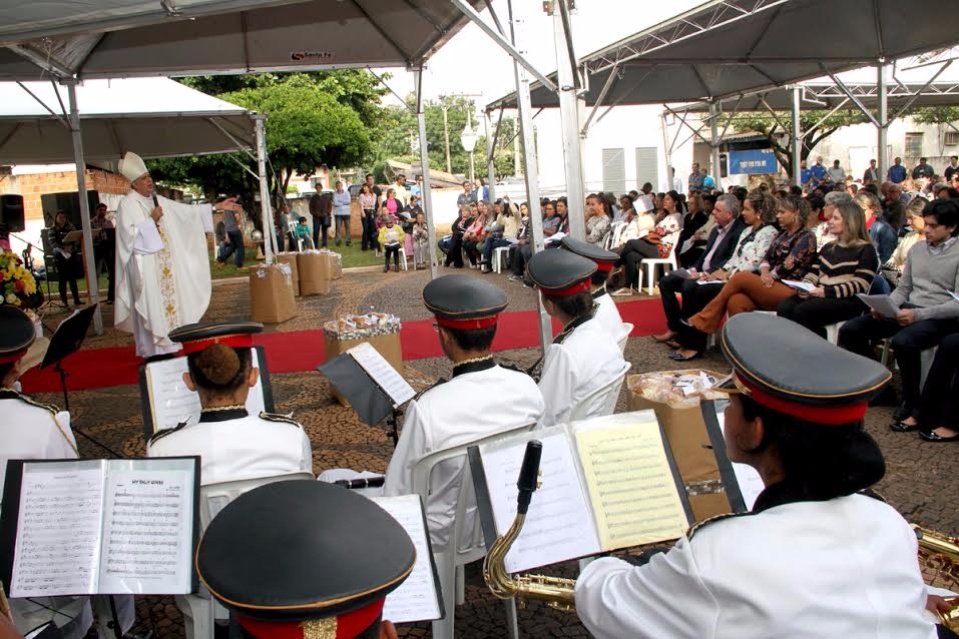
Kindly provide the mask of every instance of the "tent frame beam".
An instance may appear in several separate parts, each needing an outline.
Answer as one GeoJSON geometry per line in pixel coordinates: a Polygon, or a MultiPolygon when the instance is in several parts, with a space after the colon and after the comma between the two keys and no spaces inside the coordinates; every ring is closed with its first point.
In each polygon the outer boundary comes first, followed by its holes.
{"type": "Polygon", "coordinates": [[[425,113],[422,97],[423,71],[421,66],[413,70],[416,96],[415,105],[419,131],[420,157],[422,176],[422,185],[421,190],[422,204],[426,220],[429,239],[428,248],[430,262],[430,272],[431,280],[436,280],[439,276],[436,229],[434,218],[434,210],[432,198],[425,113]]]}

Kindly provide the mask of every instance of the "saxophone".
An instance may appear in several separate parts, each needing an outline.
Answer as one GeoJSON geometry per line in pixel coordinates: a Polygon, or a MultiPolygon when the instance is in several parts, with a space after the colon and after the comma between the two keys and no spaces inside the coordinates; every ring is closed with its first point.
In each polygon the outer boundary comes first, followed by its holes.
{"type": "MultiPolygon", "coordinates": [[[[919,558],[921,567],[933,573],[929,581],[935,581],[942,577],[954,591],[959,583],[959,539],[941,534],[912,524],[913,529],[917,537],[919,546],[919,558]]],[[[935,612],[942,624],[951,631],[959,633],[959,607],[955,607],[947,613],[935,612]]],[[[950,597],[944,599],[955,606],[959,606],[959,597],[950,597]]]]}
{"type": "Polygon", "coordinates": [[[517,484],[519,490],[517,514],[511,526],[504,536],[497,539],[484,560],[483,573],[485,581],[494,595],[502,599],[517,598],[522,606],[526,600],[537,600],[546,602],[549,606],[558,610],[573,612],[575,608],[574,594],[575,580],[548,576],[532,575],[513,576],[505,569],[505,558],[510,548],[522,530],[532,495],[538,486],[538,478],[542,447],[541,441],[533,440],[528,443],[517,484]]]}

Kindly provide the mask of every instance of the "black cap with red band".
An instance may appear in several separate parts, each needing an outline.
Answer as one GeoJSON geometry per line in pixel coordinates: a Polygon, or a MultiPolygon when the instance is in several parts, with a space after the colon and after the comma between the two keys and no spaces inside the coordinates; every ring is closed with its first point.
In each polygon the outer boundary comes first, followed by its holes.
{"type": "Polygon", "coordinates": [[[620,256],[613,252],[603,249],[601,246],[580,240],[575,239],[568,235],[562,238],[561,243],[562,248],[592,261],[595,263],[598,271],[609,272],[613,269],[620,256]]]}
{"type": "Polygon", "coordinates": [[[11,364],[23,358],[27,353],[30,346],[36,339],[36,332],[33,322],[25,312],[14,306],[5,304],[0,306],[0,364],[11,364]]]}
{"type": "Polygon", "coordinates": [[[541,290],[544,295],[555,297],[564,297],[590,291],[590,279],[597,268],[594,262],[572,252],[564,250],[544,250],[532,256],[527,264],[527,271],[535,286],[541,290]]]}
{"type": "Polygon", "coordinates": [[[733,370],[732,375],[718,386],[717,390],[744,394],[763,407],[806,421],[826,425],[840,425],[860,422],[866,414],[868,402],[891,378],[891,373],[879,363],[837,347],[800,325],[785,319],[758,313],[743,313],[730,317],[722,331],[721,347],[733,370]]]}
{"type": "Polygon", "coordinates": [[[202,351],[213,344],[220,343],[235,348],[250,348],[254,346],[253,335],[262,332],[264,326],[258,322],[245,321],[196,323],[183,326],[173,330],[168,334],[171,341],[181,343],[182,347],[182,355],[188,355],[202,351]]]}
{"type": "Polygon", "coordinates": [[[430,282],[423,290],[423,298],[426,308],[434,314],[438,325],[454,330],[474,330],[488,328],[496,325],[497,317],[508,305],[506,293],[499,287],[477,277],[456,274],[440,277],[430,282]]]}

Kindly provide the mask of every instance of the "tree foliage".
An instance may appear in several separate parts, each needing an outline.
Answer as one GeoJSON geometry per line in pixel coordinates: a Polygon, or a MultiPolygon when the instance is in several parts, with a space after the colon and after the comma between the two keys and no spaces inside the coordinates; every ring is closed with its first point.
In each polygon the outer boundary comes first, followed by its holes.
{"type": "Polygon", "coordinates": [[[916,123],[923,124],[950,124],[959,121],[959,107],[939,106],[935,107],[923,107],[915,109],[911,116],[916,123]]]}
{"type": "MultiPolygon", "coordinates": [[[[789,176],[793,174],[793,163],[791,143],[791,114],[787,112],[779,112],[774,116],[768,112],[738,113],[732,121],[732,128],[737,132],[756,132],[765,136],[775,153],[780,164],[789,176]]],[[[820,143],[842,127],[869,122],[869,118],[857,109],[848,109],[838,111],[830,115],[828,111],[818,110],[800,111],[800,126],[802,133],[801,160],[806,160],[813,149],[820,143]]]]}

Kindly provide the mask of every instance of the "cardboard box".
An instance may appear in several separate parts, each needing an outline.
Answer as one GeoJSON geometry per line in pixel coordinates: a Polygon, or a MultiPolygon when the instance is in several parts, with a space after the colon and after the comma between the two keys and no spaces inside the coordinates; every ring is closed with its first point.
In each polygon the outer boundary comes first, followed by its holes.
{"type": "Polygon", "coordinates": [[[291,270],[294,296],[300,296],[299,279],[297,263],[297,252],[283,252],[276,254],[275,258],[277,262],[287,264],[291,270]]]}
{"type": "Polygon", "coordinates": [[[295,316],[296,311],[291,268],[286,264],[279,263],[268,266],[263,265],[250,267],[250,284],[251,320],[267,324],[281,323],[295,316]]]}
{"type": "Polygon", "coordinates": [[[317,251],[305,251],[296,254],[300,292],[302,296],[330,294],[330,283],[329,260],[327,256],[317,251]]]}
{"type": "MultiPolygon", "coordinates": [[[[630,411],[653,409],[664,430],[679,472],[690,496],[689,500],[697,521],[732,512],[732,508],[721,485],[719,469],[706,428],[699,403],[690,408],[675,408],[664,402],[651,400],[633,391],[636,380],[642,375],[629,375],[626,383],[630,390],[627,403],[630,411]]],[[[719,378],[724,376],[710,371],[706,372],[719,378]]],[[[680,373],[700,372],[684,370],[671,372],[680,373]]]]}
{"type": "MultiPolygon", "coordinates": [[[[326,332],[325,337],[325,352],[327,361],[361,343],[366,342],[373,346],[388,362],[402,374],[404,369],[400,336],[399,332],[379,335],[367,338],[346,340],[338,340],[335,335],[326,332]]],[[[336,389],[331,387],[332,395],[342,406],[346,407],[350,404],[336,389]]]]}
{"type": "Polygon", "coordinates": [[[325,253],[329,262],[329,267],[330,279],[336,280],[342,278],[342,255],[334,252],[325,253]]]}

